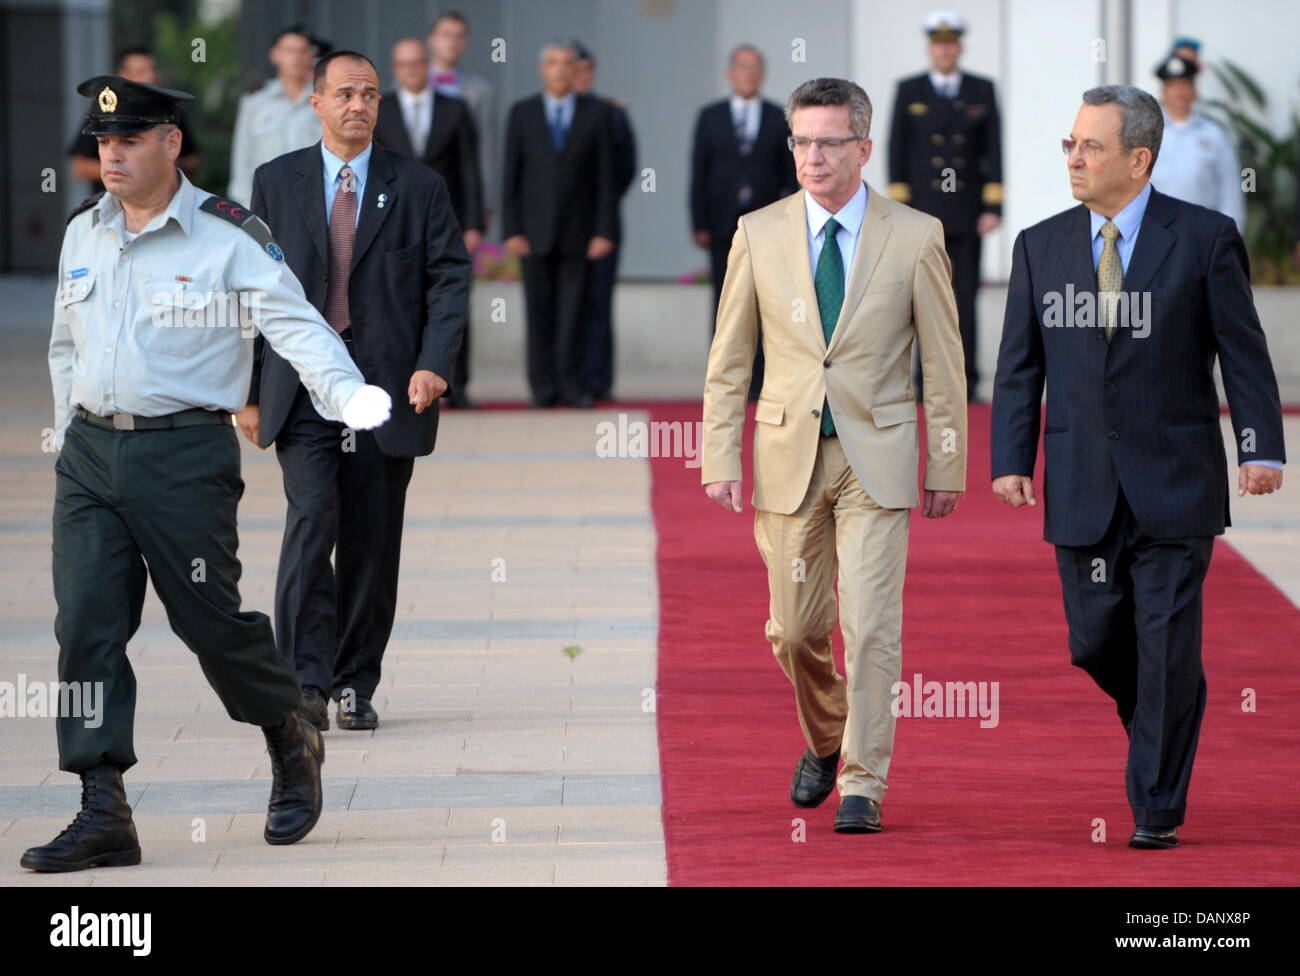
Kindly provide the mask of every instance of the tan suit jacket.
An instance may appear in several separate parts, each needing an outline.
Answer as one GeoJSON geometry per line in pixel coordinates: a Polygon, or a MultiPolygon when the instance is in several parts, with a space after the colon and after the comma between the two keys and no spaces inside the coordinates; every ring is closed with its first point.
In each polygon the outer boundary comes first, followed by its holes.
{"type": "Polygon", "coordinates": [[[928,447],[924,486],[927,490],[964,491],[967,447],[966,391],[963,354],[941,222],[868,187],[868,200],[838,320],[828,346],[820,319],[810,263],[804,190],[741,217],[730,252],[709,359],[704,397],[702,483],[741,479],[741,443],[747,392],[760,324],[767,371],[755,413],[753,506],[787,515],[799,508],[808,487],[818,449],[823,401],[827,397],[843,451],[864,490],[883,508],[916,508],[919,440],[911,366],[913,344],[919,341],[928,447]]]}

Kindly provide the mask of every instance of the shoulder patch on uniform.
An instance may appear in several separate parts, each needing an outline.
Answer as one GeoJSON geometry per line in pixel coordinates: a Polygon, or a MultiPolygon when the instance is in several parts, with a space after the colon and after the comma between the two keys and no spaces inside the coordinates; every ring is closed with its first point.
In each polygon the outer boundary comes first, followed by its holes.
{"type": "Polygon", "coordinates": [[[262,219],[243,206],[215,195],[209,197],[201,204],[199,209],[236,225],[247,233],[276,261],[284,262],[283,251],[274,240],[270,228],[262,219]]]}
{"type": "Polygon", "coordinates": [[[104,190],[85,199],[75,208],[72,211],[68,217],[66,223],[70,224],[72,220],[80,214],[94,207],[103,196],[104,190]]]}

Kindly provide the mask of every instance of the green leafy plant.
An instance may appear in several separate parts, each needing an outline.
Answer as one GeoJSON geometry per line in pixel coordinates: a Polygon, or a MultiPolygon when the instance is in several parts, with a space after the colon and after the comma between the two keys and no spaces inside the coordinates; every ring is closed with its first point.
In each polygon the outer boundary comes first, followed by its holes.
{"type": "Polygon", "coordinates": [[[1257,284],[1300,284],[1300,271],[1291,260],[1296,241],[1297,187],[1297,168],[1300,164],[1300,117],[1293,106],[1289,120],[1289,132],[1281,136],[1270,131],[1268,120],[1268,99],[1260,85],[1240,66],[1230,61],[1209,66],[1226,94],[1223,100],[1200,99],[1197,106],[1227,128],[1237,148],[1240,166],[1255,173],[1254,191],[1246,193],[1247,218],[1245,239],[1251,261],[1252,281],[1257,284]]]}

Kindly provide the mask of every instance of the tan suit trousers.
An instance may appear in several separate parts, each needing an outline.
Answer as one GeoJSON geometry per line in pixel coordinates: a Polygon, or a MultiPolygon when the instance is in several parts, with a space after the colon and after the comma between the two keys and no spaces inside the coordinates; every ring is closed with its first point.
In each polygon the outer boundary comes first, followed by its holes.
{"type": "Polygon", "coordinates": [[[856,795],[883,801],[896,726],[891,706],[893,684],[900,680],[902,607],[910,509],[883,509],[867,494],[846,459],[837,436],[821,437],[809,487],[798,510],[787,515],[756,509],[754,535],[768,571],[771,612],[765,630],[775,656],[794,687],[798,717],[808,746],[822,758],[841,748],[842,765],[836,782],[841,796],[856,795]],[[839,576],[839,619],[845,647],[845,675],[839,674],[830,646],[837,613],[835,582],[839,576]]]}

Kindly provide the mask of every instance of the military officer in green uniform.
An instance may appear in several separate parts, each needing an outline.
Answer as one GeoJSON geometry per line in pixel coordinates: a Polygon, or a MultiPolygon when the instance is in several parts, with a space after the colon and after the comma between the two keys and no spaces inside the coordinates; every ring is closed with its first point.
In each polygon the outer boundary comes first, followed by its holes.
{"type": "Polygon", "coordinates": [[[322,737],[296,715],[300,689],[276,648],[268,616],[239,609],[236,509],[243,490],[238,437],[230,416],[247,402],[255,330],[295,367],[321,413],[362,430],[385,422],[392,406],[385,391],[366,385],[340,338],[311,306],[264,223],[243,208],[194,187],[175,165],[181,144],[177,105],[192,95],[105,75],[77,87],[93,100],[84,132],[96,136],[105,191],[85,201],[70,217],[61,252],[49,360],[54,397],[53,445],[58,451],[53,522],[53,570],[60,681],[99,684],[104,705],[100,724],[60,713],[56,724],[61,768],[82,778],[81,812],[52,842],[24,853],[21,866],[41,872],[139,864],[142,855],[121,775],[137,761],[132,736],[137,685],[125,649],[139,624],[148,576],[175,632],[191,651],[231,718],[262,727],[272,762],[272,786],[264,837],[270,844],[291,844],[309,833],[321,813],[322,737]]]}
{"type": "Polygon", "coordinates": [[[922,26],[929,39],[931,71],[899,81],[894,105],[889,146],[889,193],[891,198],[939,218],[943,225],[946,248],[950,260],[965,360],[968,397],[974,399],[979,378],[976,355],[976,293],[978,288],[982,236],[999,226],[1003,199],[999,118],[992,80],[960,71],[958,64],[966,23],[959,14],[942,11],[930,15],[922,26]]]}

